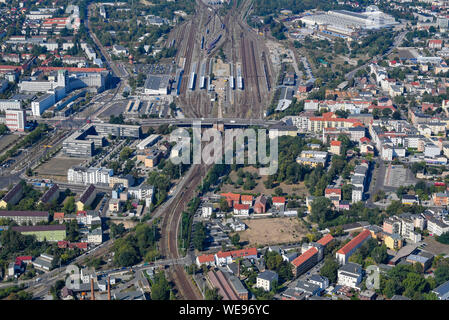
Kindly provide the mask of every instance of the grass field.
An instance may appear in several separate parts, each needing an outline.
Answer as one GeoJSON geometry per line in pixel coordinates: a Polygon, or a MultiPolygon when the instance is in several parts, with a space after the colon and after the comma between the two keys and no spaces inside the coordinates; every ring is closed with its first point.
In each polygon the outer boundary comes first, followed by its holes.
{"type": "Polygon", "coordinates": [[[240,241],[244,242],[252,246],[263,245],[268,245],[295,242],[299,241],[307,234],[307,230],[305,228],[297,218],[266,218],[262,219],[242,220],[248,227],[246,230],[239,233],[240,237],[240,241]]]}
{"type": "MultiPolygon", "coordinates": [[[[259,194],[263,194],[268,195],[274,194],[274,190],[278,187],[282,188],[283,192],[288,195],[307,196],[309,195],[308,191],[303,182],[299,184],[293,184],[289,185],[284,183],[281,183],[277,186],[271,189],[266,189],[264,183],[268,178],[268,176],[261,176],[261,178],[255,181],[257,184],[255,188],[251,190],[244,190],[242,186],[236,187],[235,185],[225,184],[221,187],[221,192],[247,193],[259,194]]],[[[258,169],[253,167],[248,167],[243,169],[244,172],[258,173],[258,169]]],[[[232,171],[230,175],[231,180],[235,183],[238,179],[237,172],[232,171]]]]}

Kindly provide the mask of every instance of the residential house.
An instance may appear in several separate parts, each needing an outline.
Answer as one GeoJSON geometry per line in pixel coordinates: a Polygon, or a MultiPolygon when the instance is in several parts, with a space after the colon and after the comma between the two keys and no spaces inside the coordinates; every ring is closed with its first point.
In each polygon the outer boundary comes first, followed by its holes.
{"type": "Polygon", "coordinates": [[[274,207],[278,210],[283,211],[284,209],[286,200],[285,197],[272,197],[272,203],[274,207]]]}
{"type": "Polygon", "coordinates": [[[5,195],[0,202],[0,208],[2,209],[6,209],[8,204],[10,205],[14,205],[18,203],[22,197],[23,195],[23,185],[20,181],[11,189],[5,195]]]}
{"type": "Polygon", "coordinates": [[[90,206],[96,197],[96,190],[95,185],[91,184],[84,190],[79,199],[76,203],[77,209],[79,211],[83,211],[88,206],[90,206]]]}
{"type": "Polygon", "coordinates": [[[249,205],[245,204],[240,204],[236,203],[238,204],[234,204],[234,214],[239,215],[243,215],[248,216],[249,214],[249,205]]]}
{"type": "Polygon", "coordinates": [[[261,195],[258,197],[257,197],[255,202],[254,209],[255,213],[259,214],[261,213],[265,213],[267,208],[266,209],[267,201],[267,200],[265,196],[261,195]]]}
{"type": "Polygon", "coordinates": [[[40,202],[46,204],[58,199],[59,195],[60,192],[59,187],[57,184],[53,184],[53,186],[51,187],[45,192],[40,200],[40,202]]]}

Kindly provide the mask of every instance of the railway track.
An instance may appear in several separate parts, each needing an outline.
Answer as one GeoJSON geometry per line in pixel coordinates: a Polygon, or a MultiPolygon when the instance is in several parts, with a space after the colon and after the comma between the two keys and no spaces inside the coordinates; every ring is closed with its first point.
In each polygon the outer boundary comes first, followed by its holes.
{"type": "MultiPolygon", "coordinates": [[[[179,197],[173,205],[168,208],[163,217],[162,224],[162,234],[160,242],[161,250],[161,254],[167,259],[176,259],[180,258],[178,247],[178,234],[180,222],[185,206],[195,195],[196,188],[200,183],[202,178],[201,173],[201,165],[195,165],[192,174],[193,178],[187,184],[179,197]]],[[[189,300],[197,300],[202,299],[202,295],[198,291],[195,285],[189,279],[184,269],[180,265],[170,266],[170,274],[176,287],[183,298],[189,300]]]]}

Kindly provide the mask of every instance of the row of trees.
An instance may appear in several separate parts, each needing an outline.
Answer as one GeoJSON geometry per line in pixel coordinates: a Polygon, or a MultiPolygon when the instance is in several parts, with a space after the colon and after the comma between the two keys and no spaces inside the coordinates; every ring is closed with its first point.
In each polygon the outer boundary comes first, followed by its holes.
{"type": "MultiPolygon", "coordinates": [[[[185,249],[189,246],[191,235],[191,230],[193,217],[200,204],[200,200],[197,196],[188,202],[187,210],[182,213],[181,226],[180,234],[178,238],[180,242],[180,246],[185,249]]],[[[200,235],[202,241],[200,246],[204,246],[204,240],[203,235],[200,235]]],[[[205,237],[205,231],[203,228],[204,235],[205,237]]]]}
{"type": "Polygon", "coordinates": [[[159,256],[156,244],[160,237],[159,231],[156,225],[150,226],[144,223],[139,223],[134,230],[134,234],[130,234],[124,238],[117,239],[113,246],[114,256],[114,264],[123,267],[131,266],[143,260],[148,261],[152,261],[159,256]]]}

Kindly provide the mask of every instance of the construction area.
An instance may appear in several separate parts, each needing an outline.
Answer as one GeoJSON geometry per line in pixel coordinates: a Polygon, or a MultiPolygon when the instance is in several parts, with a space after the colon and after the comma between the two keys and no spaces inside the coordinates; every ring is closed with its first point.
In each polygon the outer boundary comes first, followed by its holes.
{"type": "Polygon", "coordinates": [[[247,243],[251,246],[279,244],[297,242],[306,236],[307,230],[296,217],[294,218],[263,218],[247,220],[242,221],[249,227],[244,231],[239,233],[241,242],[247,243]]]}

